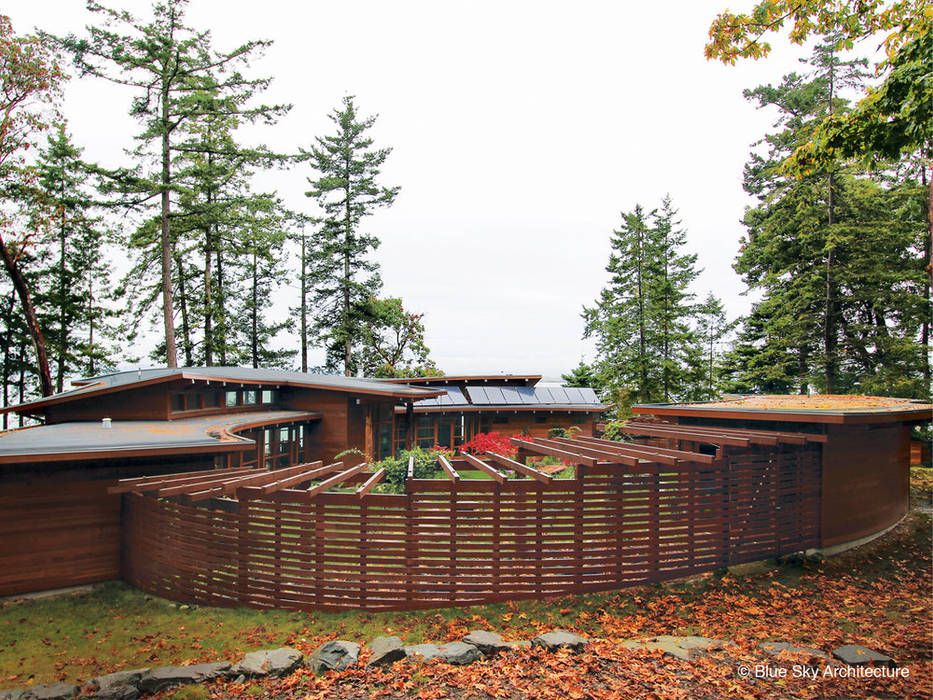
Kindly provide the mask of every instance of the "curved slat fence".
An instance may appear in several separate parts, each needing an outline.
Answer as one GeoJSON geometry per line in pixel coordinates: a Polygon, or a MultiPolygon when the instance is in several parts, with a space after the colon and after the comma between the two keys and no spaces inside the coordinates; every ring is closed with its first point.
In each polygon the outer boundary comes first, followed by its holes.
{"type": "Polygon", "coordinates": [[[529,479],[488,480],[408,480],[406,494],[309,493],[290,489],[251,496],[241,493],[224,507],[212,502],[189,504],[138,493],[125,495],[123,576],[139,589],[172,599],[203,604],[285,608],[398,610],[481,603],[609,589],[685,576],[817,546],[820,529],[820,446],[782,444],[766,449],[731,449],[710,463],[644,464],[629,465],[600,463],[577,467],[577,477],[544,483],[529,479]]]}

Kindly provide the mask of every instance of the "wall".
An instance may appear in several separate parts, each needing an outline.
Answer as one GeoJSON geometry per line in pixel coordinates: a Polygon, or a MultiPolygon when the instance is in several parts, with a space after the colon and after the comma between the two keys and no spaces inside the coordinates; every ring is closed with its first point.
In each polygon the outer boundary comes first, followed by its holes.
{"type": "Polygon", "coordinates": [[[106,489],[120,478],[210,468],[212,457],[202,459],[131,461],[104,461],[96,463],[59,463],[43,465],[5,465],[0,472],[0,596],[10,595],[120,578],[121,496],[107,494],[106,489]]]}
{"type": "Polygon", "coordinates": [[[822,546],[827,547],[851,541],[880,531],[895,523],[907,513],[909,506],[909,470],[910,444],[909,427],[899,423],[869,425],[827,425],[828,442],[823,445],[822,508],[822,546]]]}

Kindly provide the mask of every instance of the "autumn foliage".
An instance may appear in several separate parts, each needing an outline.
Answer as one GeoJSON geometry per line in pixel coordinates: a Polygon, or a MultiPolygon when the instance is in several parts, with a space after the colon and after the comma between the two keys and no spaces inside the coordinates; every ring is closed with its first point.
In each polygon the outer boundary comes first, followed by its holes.
{"type": "Polygon", "coordinates": [[[461,452],[466,452],[471,454],[480,455],[490,452],[509,457],[513,457],[518,453],[518,448],[511,443],[511,438],[523,438],[522,434],[518,433],[511,435],[504,435],[494,431],[487,433],[478,433],[470,440],[464,443],[460,448],[461,452]]]}

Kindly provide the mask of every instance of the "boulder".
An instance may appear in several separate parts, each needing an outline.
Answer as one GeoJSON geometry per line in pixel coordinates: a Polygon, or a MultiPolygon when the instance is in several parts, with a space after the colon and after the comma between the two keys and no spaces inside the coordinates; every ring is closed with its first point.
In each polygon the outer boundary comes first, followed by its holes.
{"type": "Polygon", "coordinates": [[[862,646],[854,644],[848,644],[833,650],[832,656],[846,664],[852,666],[856,666],[865,665],[871,663],[892,667],[896,667],[896,662],[890,657],[862,646]]]}
{"type": "Polygon", "coordinates": [[[87,682],[87,686],[96,691],[106,691],[113,688],[127,686],[137,687],[141,680],[151,670],[148,668],[117,672],[99,677],[94,678],[87,682]]]}
{"type": "Polygon", "coordinates": [[[451,642],[443,644],[425,644],[413,645],[404,647],[407,656],[418,658],[425,661],[437,658],[449,664],[460,665],[470,664],[482,659],[483,655],[476,646],[463,642],[451,642]]]}
{"type": "Polygon", "coordinates": [[[501,651],[509,651],[519,647],[525,647],[530,646],[531,642],[526,640],[509,642],[504,641],[500,635],[494,632],[490,632],[485,630],[474,630],[464,637],[462,641],[478,648],[483,654],[490,655],[494,655],[501,651]]]}
{"type": "Polygon", "coordinates": [[[303,654],[295,649],[285,647],[273,650],[263,650],[250,652],[245,655],[240,663],[231,670],[231,674],[240,674],[250,677],[268,677],[277,678],[289,674],[299,666],[303,658],[303,654]]]}
{"type": "Polygon", "coordinates": [[[93,692],[91,696],[97,700],[138,700],[142,692],[137,687],[128,685],[120,685],[118,686],[113,686],[105,690],[93,692]]]}
{"type": "Polygon", "coordinates": [[[566,648],[576,652],[581,651],[588,642],[587,638],[562,630],[554,630],[538,636],[532,640],[532,645],[545,648],[551,651],[555,651],[559,649],[566,648]]]}
{"type": "Polygon", "coordinates": [[[26,691],[22,689],[6,689],[4,690],[0,690],[0,700],[23,700],[26,691]]]}
{"type": "Polygon", "coordinates": [[[220,662],[216,663],[205,663],[188,666],[176,666],[158,667],[145,674],[141,680],[139,686],[141,690],[147,693],[152,693],[175,686],[212,680],[226,676],[232,669],[230,662],[220,662]]]}
{"type": "Polygon", "coordinates": [[[697,657],[700,653],[723,648],[726,643],[722,641],[698,636],[682,636],[661,635],[653,637],[627,640],[622,642],[622,647],[633,650],[661,650],[665,654],[682,660],[689,661],[697,657]]]}
{"type": "Polygon", "coordinates": [[[361,647],[358,643],[340,640],[334,640],[325,643],[316,649],[307,659],[306,664],[314,673],[321,673],[328,670],[343,670],[357,663],[361,647]]]}
{"type": "Polygon", "coordinates": [[[75,685],[64,683],[52,683],[33,686],[27,689],[24,695],[21,696],[23,700],[64,700],[77,697],[80,687],[75,685]]]}
{"type": "Polygon", "coordinates": [[[403,642],[399,637],[395,636],[387,637],[381,636],[371,640],[367,646],[372,652],[372,656],[366,665],[367,667],[391,664],[406,657],[406,653],[403,642]]]}

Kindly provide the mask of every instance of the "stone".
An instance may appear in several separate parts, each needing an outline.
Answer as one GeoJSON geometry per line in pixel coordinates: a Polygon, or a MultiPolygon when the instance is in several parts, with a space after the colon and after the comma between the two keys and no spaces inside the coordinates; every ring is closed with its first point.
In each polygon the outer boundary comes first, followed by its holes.
{"type": "Polygon", "coordinates": [[[91,679],[88,684],[93,690],[104,691],[117,687],[126,686],[137,686],[141,680],[150,670],[149,668],[138,669],[118,672],[91,679]]]}
{"type": "Polygon", "coordinates": [[[403,642],[399,637],[395,636],[386,637],[381,636],[371,640],[367,646],[372,652],[372,655],[366,666],[377,666],[391,664],[406,657],[406,653],[403,642]]]}
{"type": "Polygon", "coordinates": [[[423,644],[407,646],[404,648],[407,656],[419,658],[421,660],[426,661],[437,658],[446,663],[457,665],[464,665],[473,663],[483,658],[483,654],[476,646],[463,642],[451,642],[443,644],[423,644]]]}
{"type": "Polygon", "coordinates": [[[799,647],[787,642],[765,642],[760,645],[763,650],[772,655],[777,655],[785,651],[792,654],[806,654],[812,660],[818,659],[824,661],[829,661],[831,656],[820,650],[807,647],[799,647]]]}
{"type": "Polygon", "coordinates": [[[26,691],[22,689],[6,689],[4,690],[0,690],[0,700],[22,700],[24,696],[26,691]]]}
{"type": "Polygon", "coordinates": [[[329,670],[341,671],[357,663],[361,647],[358,643],[341,640],[334,640],[325,643],[316,649],[309,657],[305,664],[317,674],[329,670]]]}
{"type": "Polygon", "coordinates": [[[576,652],[581,651],[588,642],[587,638],[562,630],[554,630],[535,637],[532,641],[532,645],[545,648],[552,651],[564,648],[568,648],[576,652]]]}
{"type": "Polygon", "coordinates": [[[848,644],[833,650],[832,656],[846,664],[852,666],[856,666],[865,665],[871,663],[892,667],[896,667],[896,662],[890,657],[862,646],[854,644],[848,644]]]}
{"type": "Polygon", "coordinates": [[[64,683],[52,683],[39,685],[28,688],[22,697],[22,700],[64,700],[77,697],[80,687],[75,685],[64,683]]]}
{"type": "Polygon", "coordinates": [[[682,660],[689,661],[697,657],[700,653],[720,649],[724,647],[726,643],[722,641],[698,636],[682,636],[661,635],[653,637],[638,639],[632,639],[621,642],[624,648],[634,650],[661,650],[665,654],[682,660]]]}
{"type": "Polygon", "coordinates": [[[531,645],[530,641],[526,640],[507,642],[497,633],[484,630],[473,630],[461,640],[478,648],[483,654],[490,655],[494,655],[502,651],[510,651],[520,647],[527,647],[531,645]]]}
{"type": "Polygon", "coordinates": [[[286,647],[273,650],[260,650],[247,653],[239,664],[232,669],[231,673],[244,675],[248,677],[265,677],[278,678],[289,674],[299,666],[303,658],[303,654],[298,650],[286,647]]]}
{"type": "Polygon", "coordinates": [[[128,685],[113,686],[107,689],[94,692],[91,697],[97,700],[138,700],[141,694],[137,687],[128,685]]]}
{"type": "Polygon", "coordinates": [[[188,666],[171,666],[155,668],[143,676],[139,685],[141,691],[152,693],[175,686],[212,680],[226,676],[232,669],[230,662],[219,662],[217,663],[205,663],[188,666]]]}

